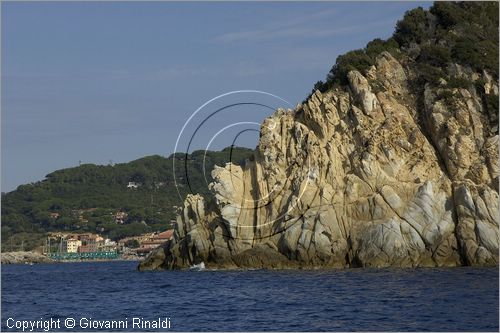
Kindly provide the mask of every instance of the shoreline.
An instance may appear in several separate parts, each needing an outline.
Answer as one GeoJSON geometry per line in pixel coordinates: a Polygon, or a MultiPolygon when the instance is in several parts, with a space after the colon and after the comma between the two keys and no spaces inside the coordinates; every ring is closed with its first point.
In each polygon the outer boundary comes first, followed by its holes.
{"type": "MultiPolygon", "coordinates": [[[[397,266],[365,267],[338,267],[326,265],[289,265],[291,266],[282,265],[278,267],[264,267],[260,266],[252,267],[249,266],[245,267],[219,265],[211,263],[207,263],[205,268],[200,269],[196,267],[188,267],[173,269],[180,271],[333,271],[338,271],[366,269],[387,269],[408,270],[425,268],[426,269],[447,269],[467,267],[488,268],[498,268],[500,265],[478,265],[470,266],[466,265],[420,266],[397,266]]],[[[91,259],[69,260],[53,260],[42,254],[34,252],[25,251],[11,252],[1,253],[1,265],[24,265],[47,264],[82,263],[101,262],[117,262],[124,261],[137,263],[139,271],[166,271],[171,269],[160,267],[156,267],[153,269],[140,269],[141,263],[146,261],[147,257],[123,257],[115,259],[91,259]]]]}
{"type": "Polygon", "coordinates": [[[36,252],[28,251],[16,251],[14,252],[6,252],[0,253],[1,257],[0,261],[2,265],[17,265],[21,264],[23,265],[46,264],[68,263],[99,262],[128,261],[141,262],[145,258],[133,257],[122,257],[115,259],[89,259],[67,260],[55,260],[50,258],[45,255],[36,252]]]}

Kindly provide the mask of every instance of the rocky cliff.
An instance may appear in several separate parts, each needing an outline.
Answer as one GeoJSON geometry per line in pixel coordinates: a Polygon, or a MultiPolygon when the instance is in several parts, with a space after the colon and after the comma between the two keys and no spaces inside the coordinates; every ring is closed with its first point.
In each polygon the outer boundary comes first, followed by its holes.
{"type": "Polygon", "coordinates": [[[373,65],[363,72],[351,69],[347,74],[347,85],[337,85],[323,92],[318,90],[293,110],[278,110],[263,122],[259,141],[254,159],[240,166],[229,163],[212,171],[214,182],[209,185],[214,196],[205,200],[201,195],[189,195],[179,211],[174,239],[152,253],[140,266],[141,270],[183,268],[203,262],[209,267],[246,268],[387,267],[482,265],[497,265],[499,239],[498,180],[498,113],[485,110],[483,96],[498,98],[498,82],[490,73],[453,63],[444,68],[446,75],[435,84],[426,83],[416,88],[414,81],[420,76],[411,58],[398,60],[390,53],[384,50],[376,57],[373,65]],[[448,84],[450,80],[466,82],[458,87],[448,84]]]}

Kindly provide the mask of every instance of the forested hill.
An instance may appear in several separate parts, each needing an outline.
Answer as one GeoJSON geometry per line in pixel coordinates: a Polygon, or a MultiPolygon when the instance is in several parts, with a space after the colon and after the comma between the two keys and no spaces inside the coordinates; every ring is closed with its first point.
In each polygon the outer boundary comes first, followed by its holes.
{"type": "MultiPolygon", "coordinates": [[[[101,233],[115,239],[168,228],[171,220],[175,218],[173,206],[182,204],[175,186],[173,175],[173,162],[175,158],[176,178],[182,197],[190,192],[206,194],[208,189],[203,172],[204,151],[196,151],[189,155],[185,164],[185,154],[173,154],[167,158],[156,155],[142,158],[126,163],[111,165],[102,165],[86,164],[76,167],[58,170],[47,175],[43,181],[19,186],[16,190],[2,195],[2,251],[18,250],[23,245],[26,250],[42,244],[45,233],[51,231],[76,231],[101,233]]],[[[219,152],[207,151],[205,159],[205,169],[208,183],[212,181],[211,171],[215,165],[223,165],[230,160],[235,164],[239,164],[253,155],[253,150],[245,148],[228,148],[219,152]]]]}
{"type": "MultiPolygon", "coordinates": [[[[499,55],[498,49],[499,5],[497,1],[472,2],[468,1],[462,2],[440,1],[434,3],[428,11],[420,7],[414,9],[407,12],[402,20],[398,21],[393,36],[386,40],[376,39],[368,43],[365,48],[351,51],[339,56],[324,81],[318,81],[315,85],[313,91],[318,90],[324,92],[335,87],[347,85],[347,73],[352,70],[357,70],[363,74],[367,74],[376,61],[376,57],[383,51],[387,51],[406,67],[413,76],[413,88],[417,90],[423,90],[425,85],[436,86],[443,85],[443,79],[448,87],[467,87],[471,82],[450,75],[450,65],[458,64],[478,73],[485,71],[495,79],[498,79],[498,71],[499,55]]],[[[481,79],[474,83],[479,87],[478,92],[484,101],[486,108],[498,112],[498,98],[484,93],[483,86],[485,82],[481,79]]],[[[374,82],[374,92],[382,89],[379,82],[374,82]]]]}

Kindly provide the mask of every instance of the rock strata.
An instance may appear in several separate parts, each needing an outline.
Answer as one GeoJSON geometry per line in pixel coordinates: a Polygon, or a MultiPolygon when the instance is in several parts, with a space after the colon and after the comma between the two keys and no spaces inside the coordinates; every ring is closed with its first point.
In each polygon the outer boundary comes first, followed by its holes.
{"type": "MultiPolygon", "coordinates": [[[[473,85],[467,88],[426,87],[421,96],[411,89],[411,72],[387,52],[383,52],[365,75],[357,71],[348,72],[348,87],[313,93],[308,100],[292,110],[278,110],[263,122],[255,159],[240,166],[229,164],[212,170],[214,181],[210,186],[213,197],[206,199],[199,195],[189,195],[179,211],[174,239],[155,251],[140,265],[140,269],[169,269],[184,268],[203,262],[209,267],[237,268],[396,267],[479,265],[498,265],[498,128],[494,128],[485,112],[473,85]],[[447,103],[442,95],[453,95],[453,103],[447,103]]],[[[448,71],[472,81],[481,79],[490,94],[498,94],[498,84],[486,73],[474,73],[456,65],[448,71]]]]}

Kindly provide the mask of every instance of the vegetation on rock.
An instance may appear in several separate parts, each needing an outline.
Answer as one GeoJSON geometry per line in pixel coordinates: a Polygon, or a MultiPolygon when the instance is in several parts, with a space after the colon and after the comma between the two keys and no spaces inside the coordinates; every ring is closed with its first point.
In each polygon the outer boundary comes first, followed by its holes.
{"type": "Polygon", "coordinates": [[[347,85],[347,73],[351,70],[357,70],[363,74],[375,63],[375,58],[383,51],[388,51],[397,59],[405,63],[412,63],[418,76],[417,82],[422,86],[427,83],[439,84],[439,79],[443,78],[448,82],[449,76],[446,71],[447,66],[454,63],[469,67],[474,70],[479,71],[485,70],[498,80],[498,9],[498,2],[437,2],[427,11],[419,7],[407,12],[402,20],[397,23],[393,36],[387,40],[376,39],[368,44],[364,49],[355,50],[339,56],[327,76],[326,80],[317,82],[312,91],[319,90],[323,92],[340,85],[347,85]]]}
{"type": "Polygon", "coordinates": [[[420,8],[409,11],[397,25],[393,37],[386,41],[375,40],[362,49],[339,56],[324,82],[318,82],[310,96],[291,112],[277,111],[263,122],[254,161],[241,167],[215,168],[211,199],[189,194],[178,212],[175,237],[140,264],[139,269],[179,269],[203,262],[209,267],[297,268],[338,267],[433,267],[471,265],[498,265],[499,234],[498,205],[499,168],[498,151],[498,2],[437,2],[428,11],[420,8]]]}

